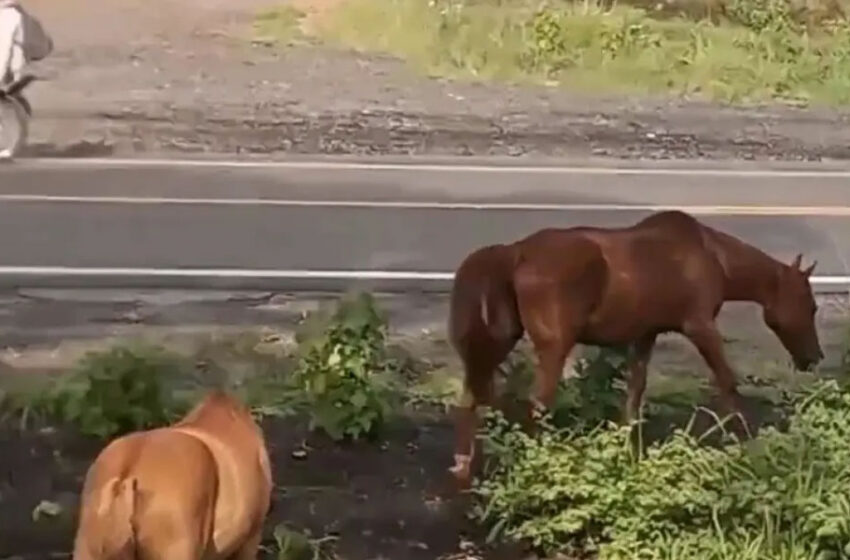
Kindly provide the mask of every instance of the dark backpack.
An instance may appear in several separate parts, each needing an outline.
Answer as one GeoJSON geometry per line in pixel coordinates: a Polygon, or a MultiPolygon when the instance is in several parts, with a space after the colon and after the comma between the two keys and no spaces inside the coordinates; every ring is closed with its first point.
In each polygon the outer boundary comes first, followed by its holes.
{"type": "Polygon", "coordinates": [[[52,39],[38,19],[30,14],[22,6],[16,6],[22,18],[22,31],[23,37],[22,48],[24,55],[28,62],[37,61],[41,60],[46,57],[52,52],[54,47],[52,39]]]}

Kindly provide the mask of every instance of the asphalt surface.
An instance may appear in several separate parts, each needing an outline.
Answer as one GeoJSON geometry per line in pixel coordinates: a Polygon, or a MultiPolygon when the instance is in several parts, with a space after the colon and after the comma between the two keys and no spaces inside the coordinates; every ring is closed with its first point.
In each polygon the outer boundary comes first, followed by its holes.
{"type": "Polygon", "coordinates": [[[555,167],[547,164],[530,167],[444,162],[343,163],[326,160],[287,163],[167,162],[24,160],[0,170],[0,286],[226,287],[292,289],[340,289],[361,283],[384,289],[445,289],[458,262],[471,250],[485,244],[516,239],[543,227],[582,225],[616,226],[629,224],[662,207],[684,207],[712,225],[745,239],[780,259],[790,260],[798,251],[819,263],[815,274],[835,283],[818,285],[818,290],[847,291],[850,257],[850,173],[847,169],[812,166],[774,169],[744,165],[691,169],[677,165],[614,170],[607,166],[555,167]]]}

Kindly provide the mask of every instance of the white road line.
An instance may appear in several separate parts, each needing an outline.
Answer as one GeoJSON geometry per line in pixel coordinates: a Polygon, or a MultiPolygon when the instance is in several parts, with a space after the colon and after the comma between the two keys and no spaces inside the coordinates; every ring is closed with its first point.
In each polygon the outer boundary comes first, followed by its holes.
{"type": "Polygon", "coordinates": [[[518,203],[408,201],[326,200],[271,199],[251,198],[198,198],[95,196],[1,194],[0,202],[66,203],[79,204],[174,205],[264,206],[301,207],[375,208],[410,209],[467,210],[555,211],[643,211],[652,212],[670,209],[677,209],[696,215],[828,216],[837,217],[850,216],[850,206],[777,206],[731,205],[622,204],[518,203]]]}
{"type": "MultiPolygon", "coordinates": [[[[51,266],[0,266],[0,276],[36,276],[97,277],[151,277],[214,278],[281,279],[360,280],[398,280],[451,281],[454,277],[454,272],[405,271],[389,270],[339,270],[329,269],[321,270],[299,269],[244,269],[222,268],[138,268],[116,267],[73,267],[51,266]]],[[[850,276],[834,275],[825,275],[811,277],[811,283],[818,285],[850,285],[850,276]]]]}
{"type": "Polygon", "coordinates": [[[699,168],[633,168],[530,165],[526,166],[493,164],[489,165],[451,164],[354,162],[334,161],[231,161],[173,159],[91,158],[39,158],[27,161],[71,167],[153,167],[280,169],[331,171],[399,171],[489,173],[548,174],[593,175],[652,175],[773,178],[850,178],[850,170],[746,170],[699,168]]]}
{"type": "Polygon", "coordinates": [[[453,280],[454,272],[399,271],[385,270],[350,270],[270,269],[199,268],[138,268],[116,267],[74,267],[52,266],[0,266],[0,276],[7,275],[36,276],[46,275],[65,276],[130,276],[153,277],[191,277],[242,278],[359,280],[417,280],[436,281],[453,280]]]}

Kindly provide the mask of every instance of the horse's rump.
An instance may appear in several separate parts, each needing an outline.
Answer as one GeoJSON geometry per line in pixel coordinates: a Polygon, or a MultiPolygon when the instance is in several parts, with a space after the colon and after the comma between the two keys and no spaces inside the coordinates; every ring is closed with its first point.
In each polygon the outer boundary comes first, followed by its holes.
{"type": "Polygon", "coordinates": [[[111,442],[97,457],[88,472],[83,494],[74,560],[99,560],[96,550],[110,530],[107,520],[97,511],[98,495],[115,480],[134,480],[133,490],[137,489],[138,504],[132,511],[134,541],[141,555],[160,556],[167,551],[182,558],[201,557],[211,549],[227,556],[241,550],[249,550],[268,512],[272,486],[269,460],[262,432],[246,409],[239,401],[220,391],[212,391],[178,422],[169,426],[128,434],[111,442]]]}
{"type": "Polygon", "coordinates": [[[535,294],[532,300],[544,306],[566,305],[570,313],[574,313],[577,324],[583,323],[591,312],[599,305],[609,286],[610,266],[603,244],[587,229],[576,228],[569,230],[543,230],[524,239],[517,244],[519,254],[513,276],[515,291],[530,295],[535,294]]]}
{"type": "Polygon", "coordinates": [[[99,454],[87,473],[82,499],[79,524],[75,541],[74,560],[106,558],[132,558],[167,549],[186,535],[200,540],[196,544],[201,551],[212,534],[212,516],[218,482],[214,457],[201,441],[166,427],[145,432],[136,432],[114,440],[99,454]],[[172,527],[164,532],[163,527],[172,527]]]}

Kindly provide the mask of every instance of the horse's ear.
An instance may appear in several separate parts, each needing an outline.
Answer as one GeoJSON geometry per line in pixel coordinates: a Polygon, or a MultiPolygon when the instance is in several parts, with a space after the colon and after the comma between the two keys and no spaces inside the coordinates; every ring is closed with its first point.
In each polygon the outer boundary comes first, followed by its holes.
{"type": "Polygon", "coordinates": [[[799,270],[802,262],[802,254],[797,254],[795,258],[791,264],[790,267],[796,270],[799,270]]]}
{"type": "Polygon", "coordinates": [[[810,277],[818,263],[816,259],[811,265],[802,271],[805,276],[810,277]]]}

